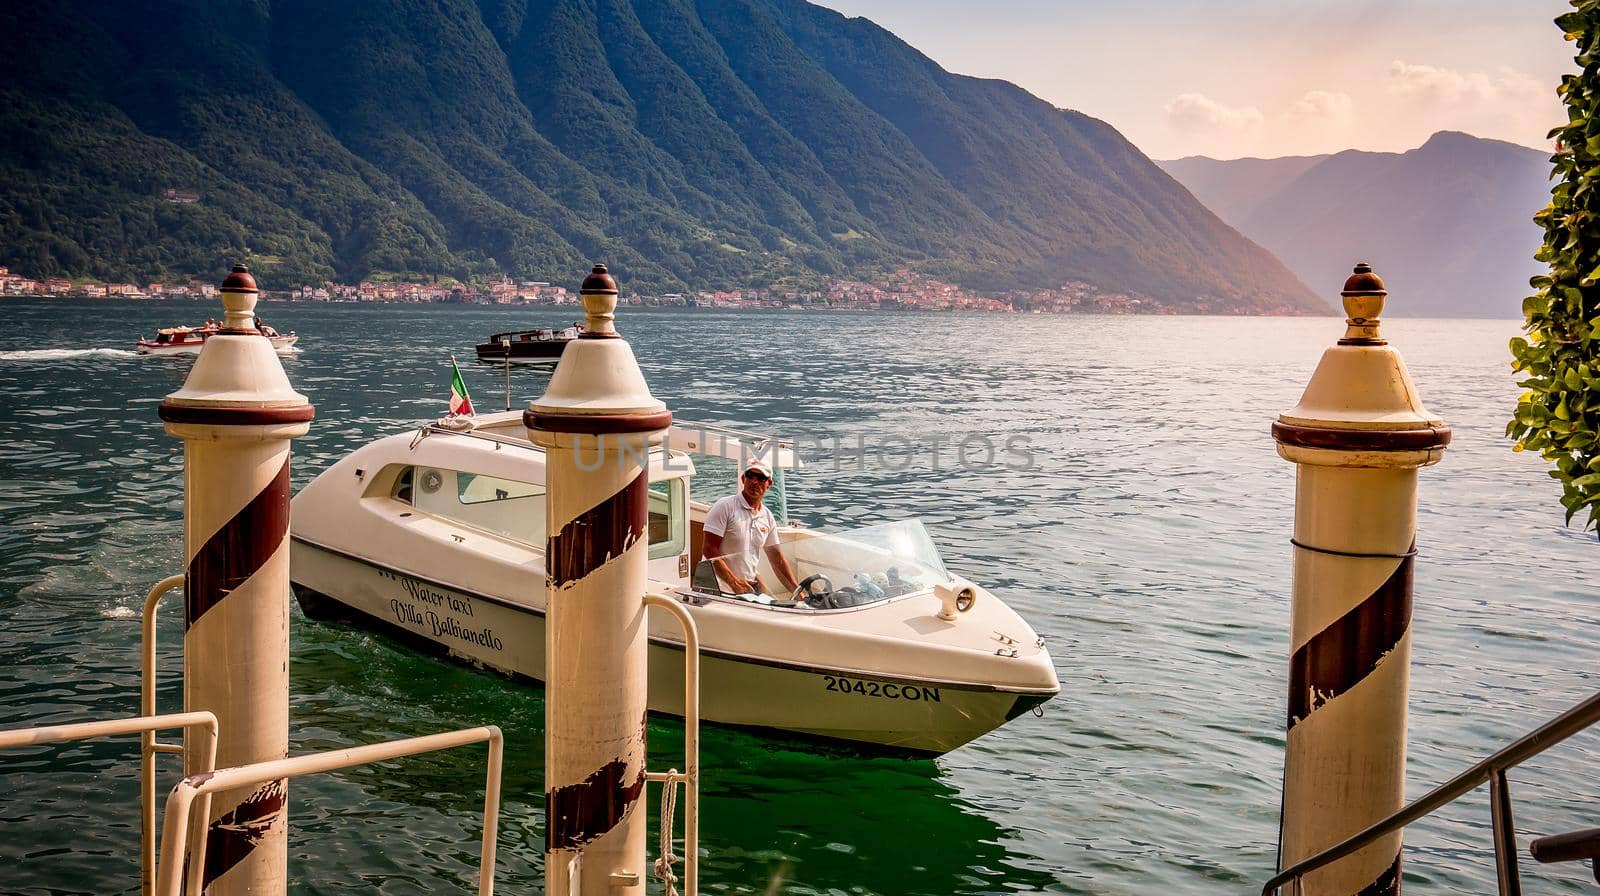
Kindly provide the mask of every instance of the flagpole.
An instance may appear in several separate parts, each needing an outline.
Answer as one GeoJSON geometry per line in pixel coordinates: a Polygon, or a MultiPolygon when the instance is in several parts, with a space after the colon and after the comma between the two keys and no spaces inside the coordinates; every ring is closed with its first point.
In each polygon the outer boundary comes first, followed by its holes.
{"type": "Polygon", "coordinates": [[[505,395],[505,411],[511,411],[510,380],[510,368],[511,370],[510,358],[511,342],[507,339],[501,339],[501,345],[504,351],[505,395]]]}

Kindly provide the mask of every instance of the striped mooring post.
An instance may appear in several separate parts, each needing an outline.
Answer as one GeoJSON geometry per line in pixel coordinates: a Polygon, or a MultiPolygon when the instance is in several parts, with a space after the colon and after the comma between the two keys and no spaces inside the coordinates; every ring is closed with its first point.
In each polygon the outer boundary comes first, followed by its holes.
{"type": "MultiPolygon", "coordinates": [[[[1413,568],[1415,553],[1417,469],[1440,461],[1451,430],[1424,408],[1400,354],[1378,332],[1387,291],[1368,264],[1360,263],[1341,291],[1348,318],[1345,336],[1326,350],[1298,405],[1271,426],[1279,455],[1297,465],[1290,659],[1280,867],[1286,868],[1389,816],[1403,805],[1413,568]]],[[[1303,893],[1319,896],[1376,896],[1399,893],[1401,836],[1398,832],[1305,877],[1303,893]]]]}
{"type": "Polygon", "coordinates": [[[597,264],[580,289],[587,317],[585,333],[566,347],[544,395],[523,413],[532,440],[546,450],[547,587],[546,640],[546,893],[568,896],[645,893],[645,738],[647,687],[647,605],[648,444],[669,426],[672,414],[651,394],[629,346],[613,328],[618,288],[604,266],[597,264]]]}
{"type": "MultiPolygon", "coordinates": [[[[210,710],[219,718],[218,768],[286,758],[288,743],[290,440],[305,434],[315,411],[304,396],[294,391],[270,342],[257,331],[253,312],[259,293],[247,267],[237,264],[219,289],[225,310],[221,331],[207,339],[182,388],[168,396],[158,410],[168,433],[184,441],[184,521],[186,572],[184,626],[184,710],[210,710]]],[[[287,836],[286,782],[280,780],[260,787],[220,793],[212,798],[202,879],[210,896],[283,894],[286,888],[287,836]]],[[[185,774],[201,771],[198,744],[186,743],[185,774]]]]}

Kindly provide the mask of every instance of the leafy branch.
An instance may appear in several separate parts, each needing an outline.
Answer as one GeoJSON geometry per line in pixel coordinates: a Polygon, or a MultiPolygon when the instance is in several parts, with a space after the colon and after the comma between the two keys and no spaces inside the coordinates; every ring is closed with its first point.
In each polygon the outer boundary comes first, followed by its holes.
{"type": "Polygon", "coordinates": [[[1554,19],[1568,40],[1575,42],[1580,73],[1564,75],[1558,92],[1567,106],[1568,122],[1548,134],[1557,140],[1552,176],[1556,181],[1549,205],[1533,217],[1545,230],[1545,240],[1535,257],[1549,266],[1549,273],[1529,280],[1537,291],[1522,302],[1528,336],[1511,340],[1512,369],[1528,376],[1518,384],[1525,388],[1506,431],[1518,450],[1536,450],[1555,467],[1548,473],[1562,484],[1567,523],[1587,507],[1585,528],[1600,525],[1600,319],[1600,45],[1600,0],[1570,0],[1574,10],[1554,19]]]}

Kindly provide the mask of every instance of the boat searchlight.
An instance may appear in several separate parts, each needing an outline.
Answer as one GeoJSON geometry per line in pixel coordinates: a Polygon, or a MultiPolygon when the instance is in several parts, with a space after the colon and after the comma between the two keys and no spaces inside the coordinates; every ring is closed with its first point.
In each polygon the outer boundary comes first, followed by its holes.
{"type": "Polygon", "coordinates": [[[958,612],[967,612],[976,602],[976,587],[970,582],[959,577],[952,577],[949,582],[936,584],[933,589],[941,602],[941,609],[937,615],[941,620],[952,622],[956,620],[958,612]]]}

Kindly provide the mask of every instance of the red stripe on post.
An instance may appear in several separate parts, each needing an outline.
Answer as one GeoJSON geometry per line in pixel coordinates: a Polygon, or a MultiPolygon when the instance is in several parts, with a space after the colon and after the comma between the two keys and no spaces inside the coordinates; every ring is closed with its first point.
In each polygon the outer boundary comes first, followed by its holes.
{"type": "Polygon", "coordinates": [[[266,783],[231,810],[218,818],[207,830],[205,865],[202,878],[203,888],[208,888],[222,875],[249,856],[281,816],[286,800],[287,781],[281,779],[266,783]]]}
{"type": "Polygon", "coordinates": [[[1432,426],[1418,429],[1396,430],[1360,430],[1307,426],[1274,421],[1271,427],[1272,434],[1279,443],[1297,447],[1350,451],[1410,451],[1440,449],[1450,444],[1452,433],[1448,426],[1432,426]]]}
{"type": "Polygon", "coordinates": [[[628,434],[661,430],[670,426],[672,419],[671,411],[614,415],[585,415],[536,412],[531,409],[523,411],[523,423],[529,429],[553,432],[584,434],[628,434]]]}
{"type": "Polygon", "coordinates": [[[187,571],[185,607],[185,631],[264,565],[283,543],[289,528],[290,466],[286,455],[283,465],[272,481],[229,521],[210,537],[190,561],[187,571]]]}
{"type": "Polygon", "coordinates": [[[626,763],[619,758],[608,763],[580,783],[557,788],[546,794],[546,851],[579,848],[613,829],[627,815],[642,793],[645,779],[642,768],[632,782],[625,781],[626,763]]]}
{"type": "Polygon", "coordinates": [[[1405,557],[1382,585],[1366,598],[1295,651],[1291,659],[1287,727],[1291,729],[1316,709],[1348,690],[1373,671],[1384,656],[1396,647],[1409,628],[1412,614],[1413,555],[1405,557]]]}
{"type": "Polygon", "coordinates": [[[179,405],[165,402],[158,407],[158,417],[167,423],[211,425],[277,425],[307,422],[313,420],[316,412],[311,404],[282,408],[232,407],[214,407],[179,405]]]}
{"type": "Polygon", "coordinates": [[[614,557],[619,556],[644,536],[648,525],[648,472],[642,469],[635,479],[616,493],[568,523],[548,539],[546,556],[551,584],[562,589],[585,577],[614,557]]]}

